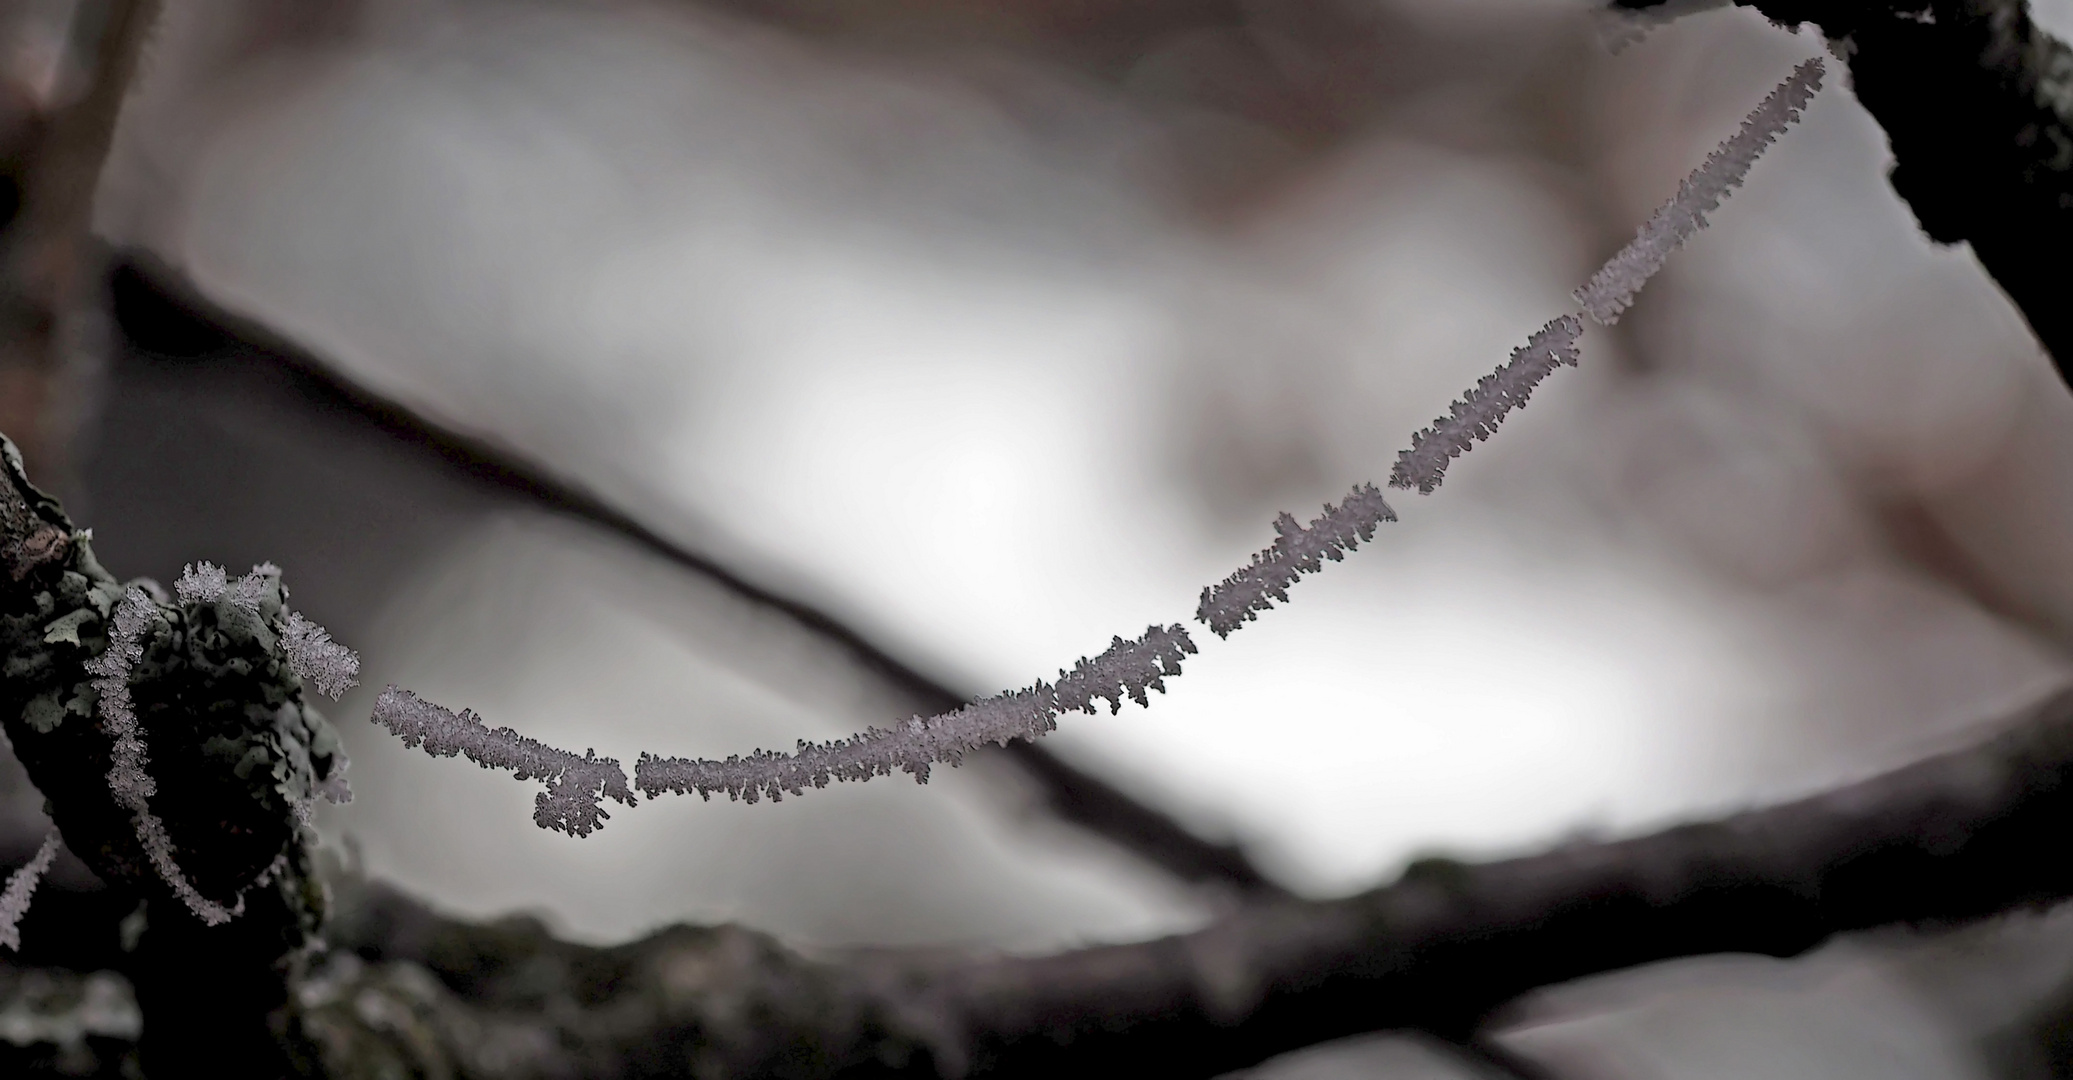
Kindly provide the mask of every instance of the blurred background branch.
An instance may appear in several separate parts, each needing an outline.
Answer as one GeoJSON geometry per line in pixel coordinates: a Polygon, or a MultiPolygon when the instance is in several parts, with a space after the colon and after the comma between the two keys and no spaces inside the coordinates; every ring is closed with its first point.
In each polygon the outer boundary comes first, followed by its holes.
{"type": "MultiPolygon", "coordinates": [[[[756,584],[502,446],[458,432],[350,381],[269,330],[212,306],[149,252],[132,252],[119,262],[113,279],[126,325],[150,342],[190,348],[199,343],[238,341],[299,375],[306,395],[321,398],[329,409],[349,410],[372,428],[488,490],[505,493],[544,510],[582,521],[651,553],[680,572],[703,579],[752,606],[789,621],[910,697],[920,716],[949,712],[969,700],[883,650],[840,620],[808,604],[756,584]]],[[[1280,895],[1282,891],[1235,845],[1202,837],[1113,784],[1032,742],[980,750],[981,759],[997,757],[1033,785],[1042,810],[1108,841],[1184,881],[1240,895],[1280,895]]]]}
{"type": "Polygon", "coordinates": [[[77,5],[68,29],[76,44],[39,72],[19,63],[8,65],[0,103],[0,269],[0,430],[8,431],[43,478],[60,485],[70,479],[68,420],[80,406],[64,396],[84,390],[76,384],[104,310],[101,298],[107,269],[89,232],[97,184],[132,78],[160,9],[159,0],[91,0],[77,5]]]}

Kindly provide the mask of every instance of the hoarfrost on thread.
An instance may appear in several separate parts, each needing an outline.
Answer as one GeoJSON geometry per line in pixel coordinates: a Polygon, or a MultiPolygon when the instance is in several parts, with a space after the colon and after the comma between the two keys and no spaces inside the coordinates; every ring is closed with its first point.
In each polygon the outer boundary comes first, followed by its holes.
{"type": "Polygon", "coordinates": [[[251,571],[234,580],[229,579],[224,568],[205,561],[197,564],[187,564],[175,585],[175,593],[185,603],[212,603],[223,600],[256,616],[260,599],[269,580],[281,576],[280,567],[270,563],[256,564],[251,571]]]}
{"type": "Polygon", "coordinates": [[[1576,315],[1564,315],[1547,323],[1494,372],[1481,378],[1476,386],[1452,404],[1450,412],[1413,436],[1411,448],[1401,451],[1388,485],[1429,494],[1439,486],[1452,459],[1472,449],[1476,441],[1489,439],[1511,409],[1524,407],[1535,387],[1559,365],[1577,366],[1579,359],[1577,341],[1584,327],[1576,315]]]}
{"type": "Polygon", "coordinates": [[[876,728],[826,743],[799,742],[793,753],[762,750],[721,760],[664,758],[644,753],[636,764],[636,784],[651,798],[665,791],[711,798],[716,793],[753,804],[765,798],[775,801],[838,781],[862,781],[901,770],[926,783],[933,764],[955,765],[980,746],[1039,737],[1056,728],[1059,714],[1072,711],[1096,712],[1102,700],[1115,712],[1126,697],[1142,706],[1148,704],[1148,691],[1165,689],[1164,677],[1180,675],[1182,657],[1198,651],[1182,626],[1151,627],[1137,640],[1113,639],[1110,647],[1094,658],[1082,658],[1070,672],[1061,671],[1056,684],[1039,681],[1030,687],[997,695],[933,717],[915,717],[889,728],[876,728]]]}
{"type": "MultiPolygon", "coordinates": [[[[334,701],[358,684],[360,661],[355,651],[333,641],[326,630],[296,611],[284,608],[274,627],[279,636],[283,653],[297,677],[334,701]]],[[[256,617],[260,600],[270,579],[280,576],[281,570],[269,562],[260,564],[233,582],[223,568],[208,562],[187,565],[175,585],[176,593],[183,602],[198,604],[225,601],[256,617]]]]}
{"type": "Polygon", "coordinates": [[[378,698],[371,718],[402,739],[407,747],[421,747],[436,758],[463,754],[482,767],[511,770],[518,779],[540,779],[547,788],[536,796],[535,822],[543,827],[585,837],[609,817],[599,801],[607,796],[629,806],[637,804],[617,759],[597,757],[592,750],[583,757],[546,745],[506,727],[488,728],[471,709],[455,713],[391,685],[378,698]]]}
{"type": "Polygon", "coordinates": [[[228,588],[228,577],[224,568],[205,561],[198,564],[187,564],[175,584],[175,593],[185,603],[212,603],[221,598],[228,588]]]}
{"type": "Polygon", "coordinates": [[[109,640],[103,653],[86,661],[84,667],[91,675],[102,715],[115,744],[108,781],[118,801],[133,808],[155,793],[155,783],[144,769],[148,759],[136,726],[128,684],[129,673],[142,656],[143,648],[138,639],[148,621],[151,602],[139,587],[130,586],[111,614],[109,640]]]}
{"type": "Polygon", "coordinates": [[[1706,217],[1742,179],[1767,146],[1800,116],[1800,112],[1820,88],[1825,67],[1818,56],[1803,63],[1747,115],[1737,133],[1721,143],[1680,186],[1676,194],[1653,214],[1632,240],[1601,267],[1574,295],[1594,320],[1606,326],[1615,323],[1646,282],[1663,266],[1669,254],[1707,224],[1706,217]]]}
{"type": "Polygon", "coordinates": [[[244,902],[242,892],[234,907],[227,908],[201,895],[181,871],[163,822],[149,810],[148,799],[157,792],[155,782],[148,772],[148,752],[138,727],[128,683],[129,675],[143,655],[142,635],[155,613],[155,604],[138,586],[130,585],[112,613],[108,644],[102,654],[87,661],[85,667],[93,679],[106,729],[114,739],[108,783],[118,802],[131,811],[136,835],[155,871],[192,912],[207,925],[219,925],[242,913],[244,902]]]}
{"type": "Polygon", "coordinates": [[[1372,483],[1355,486],[1340,506],[1325,505],[1324,513],[1305,527],[1284,511],[1273,525],[1278,535],[1272,546],[1255,554],[1250,564],[1202,592],[1195,617],[1224,638],[1271,607],[1274,601],[1288,601],[1287,589],[1302,575],[1320,570],[1324,560],[1338,561],[1362,542],[1372,540],[1378,524],[1396,521],[1395,513],[1372,483]]]}
{"type": "Polygon", "coordinates": [[[335,700],[358,684],[360,660],[354,651],[333,641],[327,631],[298,612],[290,610],[285,612],[278,627],[282,649],[298,678],[314,687],[323,695],[335,700]]]}
{"type": "Polygon", "coordinates": [[[27,913],[34,893],[55,857],[61,841],[59,830],[53,826],[31,860],[13,872],[0,892],[0,946],[18,952],[20,948],[20,922],[27,913]]]}
{"type": "Polygon", "coordinates": [[[180,869],[173,852],[173,845],[161,819],[147,810],[135,812],[134,822],[137,834],[156,872],[190,910],[207,925],[221,925],[243,914],[246,896],[240,890],[233,905],[226,907],[200,894],[180,869]]]}
{"type": "MultiPolygon", "coordinates": [[[[1047,734],[1063,711],[1093,710],[1104,699],[1116,710],[1126,696],[1142,705],[1196,648],[1180,625],[1151,628],[1134,642],[1116,638],[1109,649],[1048,684],[1043,681],[941,714],[820,744],[801,740],[792,753],[762,750],[724,760],[665,758],[643,752],[635,765],[635,785],[652,798],[663,792],[717,794],[752,803],[842,781],[861,781],[902,769],[925,783],[934,764],[955,764],[978,746],[1047,734]]],[[[601,825],[604,795],[633,804],[617,761],[562,752],[503,728],[488,729],[471,710],[456,714],[391,685],[376,703],[374,720],[438,757],[465,753],[480,764],[547,781],[548,790],[536,797],[536,822],[584,836],[601,825]]],[[[1824,67],[1818,57],[1801,65],[1744,120],[1741,130],[1718,147],[1624,248],[1575,293],[1592,319],[1610,325],[1672,251],[1697,231],[1764,149],[1793,121],[1820,86],[1824,67]]],[[[1244,567],[1202,593],[1196,617],[1223,638],[1287,597],[1291,584],[1371,540],[1380,523],[1397,520],[1379,489],[1364,483],[1305,527],[1285,512],[1274,522],[1278,538],[1244,567]]],[[[1556,366],[1577,364],[1582,320],[1572,313],[1550,321],[1400,453],[1389,484],[1428,493],[1439,486],[1451,461],[1491,434],[1556,366]]],[[[1683,8],[1715,7],[1714,0],[1677,0],[1683,8]]]]}

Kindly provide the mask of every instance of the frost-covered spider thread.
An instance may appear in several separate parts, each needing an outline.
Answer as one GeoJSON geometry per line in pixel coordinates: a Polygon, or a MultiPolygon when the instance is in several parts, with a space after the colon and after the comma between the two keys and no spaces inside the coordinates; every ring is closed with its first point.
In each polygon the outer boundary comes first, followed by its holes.
{"type": "Polygon", "coordinates": [[[107,784],[119,803],[131,812],[136,836],[158,876],[205,925],[221,925],[243,912],[243,894],[228,908],[200,894],[179,867],[170,838],[162,821],[149,809],[149,800],[158,789],[148,770],[148,752],[137,723],[128,682],[131,671],[143,655],[142,634],[156,616],[156,605],[139,587],[131,585],[113,610],[108,645],[102,654],[87,661],[85,667],[92,676],[105,728],[114,739],[107,784]]]}
{"type": "MultiPolygon", "coordinates": [[[[283,653],[298,678],[334,701],[359,683],[360,659],[354,651],[333,641],[325,629],[294,610],[284,608],[274,627],[283,653]]],[[[269,579],[280,574],[279,568],[270,563],[262,563],[232,582],[223,568],[208,562],[187,565],[175,585],[176,594],[185,602],[199,604],[226,600],[256,618],[260,600],[269,579]]],[[[350,794],[333,801],[348,801],[350,794]]]]}
{"type": "Polygon", "coordinates": [[[1819,56],[1801,64],[1746,117],[1738,131],[1720,144],[1680,185],[1678,190],[1637,232],[1636,237],[1611,258],[1573,295],[1595,321],[1606,326],[1615,323],[1648,279],[1661,269],[1669,255],[1708,223],[1706,218],[1743,179],[1762,152],[1795,121],[1821,85],[1825,67],[1819,56]]]}
{"type": "MultiPolygon", "coordinates": [[[[1739,130],[1718,146],[1680,185],[1677,193],[1638,230],[1635,238],[1607,261],[1574,295],[1594,322],[1613,325],[1672,252],[1708,224],[1706,217],[1746,176],[1753,163],[1774,140],[1795,121],[1821,85],[1825,66],[1818,56],[1800,65],[1746,116],[1739,130]]],[[[1551,320],[1497,370],[1483,378],[1431,426],[1417,433],[1394,467],[1389,486],[1429,494],[1440,486],[1451,461],[1491,436],[1513,408],[1522,408],[1537,385],[1558,366],[1579,364],[1577,343],[1584,326],[1574,313],[1551,320]]]]}
{"type": "Polygon", "coordinates": [[[1270,547],[1255,554],[1250,564],[1202,592],[1195,617],[1223,638],[1278,602],[1288,601],[1288,589],[1302,574],[1318,572],[1326,560],[1339,561],[1362,542],[1372,540],[1378,525],[1397,520],[1395,513],[1372,483],[1355,486],[1338,508],[1326,503],[1323,514],[1304,527],[1289,513],[1281,512],[1274,525],[1278,537],[1270,547]]]}
{"type": "Polygon", "coordinates": [[[1451,460],[1472,449],[1475,442],[1488,439],[1511,410],[1525,407],[1535,387],[1559,365],[1577,366],[1580,358],[1576,342],[1584,327],[1576,315],[1564,315],[1547,323],[1494,372],[1481,378],[1475,387],[1451,405],[1450,413],[1414,435],[1411,447],[1401,451],[1388,485],[1428,494],[1440,486],[1451,460]]]}
{"type": "Polygon", "coordinates": [[[543,827],[583,837],[600,827],[609,816],[601,806],[601,797],[610,797],[626,805],[637,805],[618,760],[596,757],[593,750],[582,757],[546,745],[506,727],[488,728],[472,710],[453,712],[391,685],[378,698],[371,718],[401,738],[408,747],[421,747],[436,758],[462,754],[482,767],[511,770],[518,779],[539,779],[547,788],[536,796],[535,822],[543,827]]]}
{"type": "Polygon", "coordinates": [[[709,800],[716,793],[753,804],[764,798],[774,801],[837,781],[861,781],[903,770],[925,783],[934,764],[957,765],[968,753],[990,743],[1004,745],[1015,738],[1032,739],[1056,729],[1058,715],[1072,711],[1095,713],[1103,700],[1116,712],[1126,697],[1142,706],[1148,704],[1148,691],[1165,689],[1164,678],[1181,674],[1181,658],[1198,650],[1182,626],[1151,627],[1137,640],[1116,639],[1097,657],[1080,659],[1071,672],[1061,671],[1055,684],[1039,680],[1030,687],[990,697],[949,712],[822,743],[801,740],[792,753],[762,750],[721,760],[665,758],[644,753],[636,764],[636,784],[651,798],[665,791],[682,794],[696,793],[709,800]]]}
{"type": "MultiPolygon", "coordinates": [[[[1055,729],[1058,715],[1105,700],[1118,710],[1125,695],[1142,705],[1196,648],[1180,625],[1152,628],[1134,642],[1116,638],[1110,648],[1049,684],[1042,681],[941,714],[818,744],[801,740],[792,753],[760,750],[719,761],[640,755],[634,783],[651,798],[663,792],[774,801],[837,781],[859,781],[904,770],[925,783],[934,764],[954,764],[983,744],[1035,738],[1055,729]]],[[[1823,67],[1818,57],[1799,66],[1681,186],[1677,194],[1575,295],[1595,321],[1611,324],[1674,249],[1696,232],[1770,142],[1792,122],[1820,85],[1823,67]]],[[[607,795],[632,804],[616,760],[570,755],[502,728],[488,729],[472,711],[451,712],[391,685],[376,703],[374,720],[439,757],[463,751],[480,764],[546,780],[549,789],[537,797],[536,822],[585,836],[605,818],[599,799],[607,795]]],[[[1372,484],[1363,484],[1306,526],[1285,512],[1275,521],[1276,540],[1238,571],[1202,592],[1196,617],[1223,638],[1287,597],[1293,582],[1354,550],[1397,516],[1372,484]]],[[[1450,461],[1490,435],[1555,367],[1578,364],[1582,321],[1572,312],[1550,321],[1400,453],[1390,484],[1429,493],[1440,485],[1450,461]]]]}
{"type": "Polygon", "coordinates": [[[18,952],[20,948],[20,923],[30,906],[34,893],[55,857],[61,842],[60,832],[53,826],[31,860],[13,872],[0,892],[0,946],[18,952]]]}

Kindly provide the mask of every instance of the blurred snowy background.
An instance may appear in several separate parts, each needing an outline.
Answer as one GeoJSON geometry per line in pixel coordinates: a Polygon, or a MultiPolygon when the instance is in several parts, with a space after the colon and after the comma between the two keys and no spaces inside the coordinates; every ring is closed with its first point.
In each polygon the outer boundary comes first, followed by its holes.
{"type": "MultiPolygon", "coordinates": [[[[63,485],[112,571],[171,579],[186,560],[282,563],[299,606],[366,656],[365,686],[336,709],[358,798],[320,824],[363,868],[459,913],[540,912],[575,938],[616,941],[672,921],[742,921],[810,946],[929,943],[1044,949],[1187,929],[1227,902],[1043,814],[1025,778],[999,761],[749,808],[665,797],[579,842],[532,826],[528,784],[410,752],[364,718],[389,681],[561,746],[710,757],[844,734],[912,712],[913,693],[782,611],[429,449],[367,404],[384,401],[525,463],[754,586],[829,614],[902,663],[970,696],[1028,683],[1151,623],[1186,620],[1200,591],[1271,539],[1269,522],[1384,476],[1406,438],[1542,323],[1780,76],[1823,45],[1732,7],[1690,16],[1615,54],[1582,0],[893,0],[871,5],[779,0],[224,0],[169,5],[104,177],[97,229],[129,270],[63,485]],[[169,315],[169,294],[240,333],[169,315]]],[[[1228,643],[1213,638],[1151,709],[1067,720],[1051,748],[1213,839],[1235,841],[1287,889],[1323,897],[1379,884],[1420,854],[1485,857],[1645,829],[1802,793],[1922,756],[2067,679],[2073,635],[2073,400],[1970,252],[1932,246],[1885,183],[1885,142],[1837,79],[1619,327],[1587,334],[1583,369],[1559,374],[1435,496],[1394,499],[1404,520],[1228,643]]],[[[1513,1043],[1565,1077],[2049,1075],[2051,1053],[2004,1033],[2073,977],[2066,919],[2040,916],[1964,939],[1845,941],[1805,961],[1704,960],[1552,992],[1522,1010],[1513,1043]]],[[[1432,1047],[1383,1040],[1285,1062],[1288,1077],[1463,1075],[1432,1047]]],[[[7,28],[14,80],[53,93],[69,2],[25,0],[7,28]]],[[[2073,0],[2051,0],[2039,21],[2073,30],[2073,0]]],[[[14,788],[24,837],[38,799],[14,788]]]]}

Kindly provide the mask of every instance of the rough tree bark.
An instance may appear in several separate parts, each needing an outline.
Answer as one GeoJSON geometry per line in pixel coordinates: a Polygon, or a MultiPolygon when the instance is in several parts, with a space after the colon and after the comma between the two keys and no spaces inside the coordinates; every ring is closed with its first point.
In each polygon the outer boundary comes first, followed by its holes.
{"type": "MultiPolygon", "coordinates": [[[[2073,385],[2073,168],[2073,49],[2035,26],[2023,0],[1735,0],[1782,24],[1814,23],[1847,56],[1852,91],[1888,135],[1895,161],[1889,179],[1929,236],[1945,244],[1965,242],[2022,313],[2069,385],[2073,385]]],[[[1658,6],[1661,0],[1615,0],[1622,7],[1641,9],[1658,6]]]]}
{"type": "Polygon", "coordinates": [[[86,665],[112,648],[124,587],[98,565],[86,533],[73,528],[55,502],[29,485],[15,447],[0,437],[0,722],[9,743],[41,794],[69,849],[136,907],[138,933],[122,962],[145,1016],[141,1047],[144,1065],[162,1075],[275,1076],[306,1069],[309,1057],[287,1006],[289,981],[323,916],[324,895],[309,862],[314,835],[300,826],[296,804],[341,767],[334,732],[307,703],[267,621],[281,606],[278,588],[241,609],[226,602],[145,601],[152,615],[139,639],[140,656],[123,678],[155,791],[148,802],[178,856],[179,870],[203,896],[240,910],[226,925],[209,925],[173,892],[133,812],[113,791],[115,754],[108,692],[86,665]]]}

